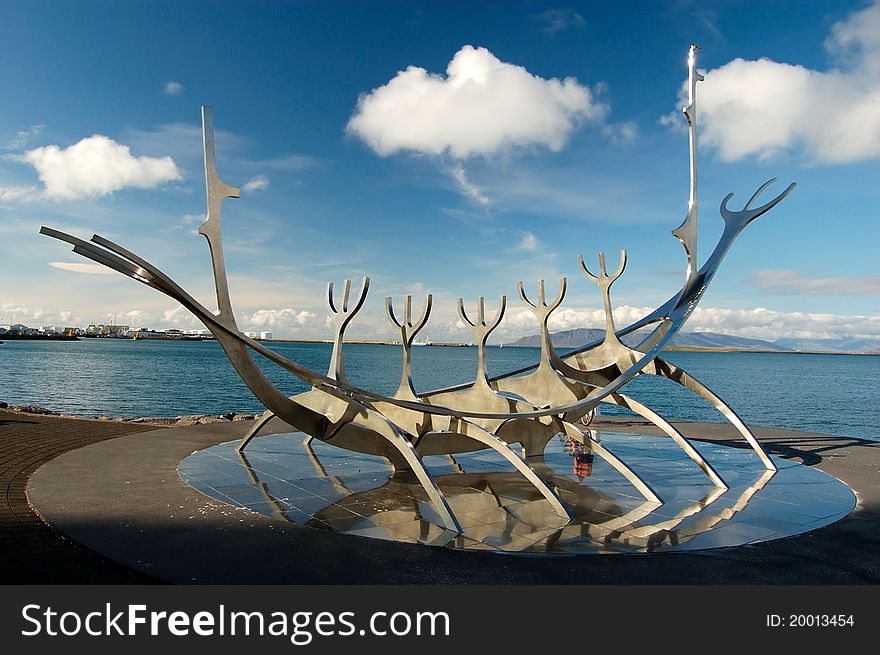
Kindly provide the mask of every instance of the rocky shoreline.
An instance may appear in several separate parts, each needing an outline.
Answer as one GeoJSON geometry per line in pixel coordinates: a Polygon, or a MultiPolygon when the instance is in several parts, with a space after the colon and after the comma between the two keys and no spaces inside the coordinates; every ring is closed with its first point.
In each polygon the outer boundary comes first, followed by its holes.
{"type": "Polygon", "coordinates": [[[27,415],[45,415],[76,419],[126,423],[139,423],[172,427],[183,427],[204,424],[252,420],[257,417],[253,413],[237,412],[233,411],[218,415],[184,415],[173,417],[111,417],[104,415],[89,417],[68,415],[37,405],[19,405],[9,406],[4,402],[0,401],[0,408],[12,412],[27,415]]]}

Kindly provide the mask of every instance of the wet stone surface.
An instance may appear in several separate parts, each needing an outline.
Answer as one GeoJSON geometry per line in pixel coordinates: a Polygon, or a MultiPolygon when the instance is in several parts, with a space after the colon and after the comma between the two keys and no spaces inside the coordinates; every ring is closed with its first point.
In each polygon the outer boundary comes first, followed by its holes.
{"type": "Polygon", "coordinates": [[[607,431],[599,435],[604,446],[619,457],[657,492],[663,503],[646,501],[619,472],[598,456],[560,438],[549,443],[543,459],[531,458],[527,461],[555,492],[573,515],[569,522],[553,513],[549,502],[501,456],[490,450],[453,456],[425,456],[424,461],[464,531],[460,535],[445,529],[427,495],[411,472],[394,474],[383,458],[345,451],[316,440],[305,446],[300,433],[265,436],[253,440],[242,457],[235,452],[236,442],[227,442],[194,453],[182,461],[177,469],[182,480],[208,497],[282,521],[317,529],[393,541],[454,548],[530,554],[595,554],[697,550],[762,542],[800,534],[830,524],[848,515],[856,505],[855,495],[842,481],[791,460],[774,458],[778,472],[767,471],[753,451],[714,443],[694,444],[730,487],[726,489],[715,487],[703,472],[668,438],[607,431]]]}

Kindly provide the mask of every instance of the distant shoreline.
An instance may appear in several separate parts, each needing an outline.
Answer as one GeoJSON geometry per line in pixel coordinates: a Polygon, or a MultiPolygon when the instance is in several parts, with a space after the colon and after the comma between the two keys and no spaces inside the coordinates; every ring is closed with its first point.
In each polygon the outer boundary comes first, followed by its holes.
{"type": "Polygon", "coordinates": [[[40,340],[47,341],[77,341],[82,340],[77,335],[63,335],[59,334],[47,335],[31,335],[12,333],[1,334],[2,339],[10,341],[22,340],[27,341],[36,341],[40,340]]]}
{"type": "MultiPolygon", "coordinates": [[[[664,348],[662,352],[702,352],[725,353],[752,353],[798,355],[841,355],[880,356],[880,352],[860,352],[801,350],[780,350],[710,347],[688,346],[674,346],[664,348]]],[[[89,337],[66,335],[16,335],[4,334],[1,338],[11,341],[78,341],[89,337]]],[[[265,343],[302,343],[333,344],[333,339],[290,339],[274,338],[256,340],[265,343]]],[[[214,341],[212,337],[149,337],[142,340],[157,341],[182,341],[186,342],[203,341],[214,341]]],[[[366,345],[399,346],[400,342],[375,340],[345,340],[345,345],[366,345]]],[[[460,343],[432,342],[429,344],[421,343],[413,345],[437,347],[476,347],[472,343],[460,343]]],[[[513,348],[539,348],[539,346],[523,345],[512,343],[506,347],[513,348]]],[[[564,355],[566,351],[575,350],[581,346],[569,348],[556,348],[564,355]]],[[[499,348],[503,346],[489,344],[488,347],[499,348]]]]}
{"type": "MultiPolygon", "coordinates": [[[[662,349],[666,352],[713,352],[782,354],[793,355],[803,354],[820,355],[849,355],[880,356],[880,352],[847,352],[825,351],[791,350],[747,349],[712,347],[682,346],[673,346],[662,349]]],[[[326,339],[279,339],[261,339],[260,342],[303,343],[321,343],[332,344],[334,340],[326,339]]],[[[387,341],[357,340],[346,340],[345,344],[383,345],[392,346],[400,346],[399,342],[387,341]]],[[[440,347],[470,347],[472,344],[460,343],[439,343],[433,342],[429,344],[419,344],[440,347]]],[[[516,348],[538,348],[541,346],[534,346],[510,344],[505,347],[516,348]]],[[[557,348],[558,351],[573,350],[578,347],[571,348],[557,348]]],[[[488,347],[497,348],[502,347],[488,343],[488,347]]]]}
{"type": "Polygon", "coordinates": [[[687,352],[719,352],[742,353],[778,354],[791,355],[799,355],[803,354],[816,355],[848,355],[871,356],[880,356],[880,352],[852,352],[820,351],[794,350],[772,350],[750,349],[717,348],[707,347],[675,346],[674,347],[664,348],[664,352],[676,351],[687,352]]]}
{"type": "MultiPolygon", "coordinates": [[[[258,339],[256,340],[265,343],[279,342],[282,343],[309,343],[332,344],[335,342],[331,339],[284,339],[274,338],[272,339],[258,339]]],[[[345,340],[344,344],[399,346],[400,342],[393,341],[371,340],[345,340]]],[[[416,346],[451,347],[473,347],[475,344],[463,343],[432,342],[429,344],[424,343],[412,344],[416,346]]]]}

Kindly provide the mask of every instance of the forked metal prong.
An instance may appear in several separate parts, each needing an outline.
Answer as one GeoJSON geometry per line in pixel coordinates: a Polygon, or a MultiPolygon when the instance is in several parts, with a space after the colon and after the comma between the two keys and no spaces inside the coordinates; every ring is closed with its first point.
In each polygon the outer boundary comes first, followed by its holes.
{"type": "Polygon", "coordinates": [[[346,317],[349,321],[361,308],[366,298],[369,289],[370,281],[370,277],[364,277],[362,283],[362,288],[354,305],[349,307],[351,280],[346,279],[343,285],[342,304],[338,307],[335,301],[334,286],[334,282],[329,282],[327,288],[327,301],[329,310],[336,316],[338,320],[346,317]]]}
{"type": "MultiPolygon", "coordinates": [[[[465,324],[475,328],[475,323],[472,322],[467,315],[464,305],[463,298],[459,297],[457,303],[458,313],[460,318],[465,324]]],[[[482,300],[482,298],[479,299],[482,300]]]]}
{"type": "Polygon", "coordinates": [[[351,286],[351,282],[348,278],[344,282],[343,292],[342,313],[347,313],[348,309],[348,304],[350,293],[351,286]]]}
{"type": "Polygon", "coordinates": [[[621,276],[625,269],[627,261],[627,251],[623,248],[620,252],[620,257],[619,264],[615,272],[609,276],[606,267],[605,253],[601,251],[598,255],[599,265],[599,274],[598,276],[591,273],[586,265],[582,255],[578,255],[578,260],[585,277],[591,281],[604,291],[609,289],[621,276]]]}
{"type": "Polygon", "coordinates": [[[425,306],[419,319],[413,323],[412,318],[412,295],[405,296],[403,319],[399,321],[394,313],[392,296],[386,297],[386,310],[390,323],[399,330],[401,344],[403,351],[403,359],[400,383],[394,397],[414,400],[418,399],[411,376],[412,361],[411,350],[414,339],[426,324],[432,308],[432,294],[428,293],[426,297],[425,306]]]}
{"type": "Polygon", "coordinates": [[[344,332],[348,325],[364,304],[369,289],[370,277],[364,277],[361,290],[354,305],[349,308],[349,301],[351,282],[348,278],[344,281],[341,307],[337,306],[335,302],[334,286],[333,282],[328,283],[327,292],[327,300],[329,309],[335,320],[335,336],[327,376],[335,380],[348,384],[345,372],[343,348],[344,332]]]}
{"type": "Polygon", "coordinates": [[[469,318],[465,309],[463,299],[459,297],[458,302],[459,317],[471,328],[475,335],[480,338],[489,334],[499,325],[504,315],[506,308],[506,296],[499,297],[499,309],[491,321],[488,324],[485,317],[485,298],[481,296],[477,302],[477,321],[475,322],[469,318]]]}
{"type": "Polygon", "coordinates": [[[395,316],[392,304],[393,300],[391,296],[386,296],[385,302],[386,314],[389,320],[393,327],[401,328],[402,325],[395,316]]]}
{"type": "Polygon", "coordinates": [[[420,317],[414,324],[412,320],[412,295],[407,295],[405,300],[403,321],[399,320],[394,313],[392,296],[386,297],[386,312],[392,326],[401,330],[404,337],[404,341],[411,340],[410,337],[414,337],[426,324],[431,312],[433,300],[432,294],[426,294],[426,302],[420,317]]]}
{"type": "Polygon", "coordinates": [[[761,185],[750,198],[742,210],[732,211],[728,208],[728,203],[733,198],[734,193],[728,193],[722,201],[720,208],[720,212],[725,222],[739,229],[743,229],[746,225],[771,209],[789,195],[796,186],[794,181],[782,192],[774,198],[760,207],[753,209],[752,205],[762,192],[769,186],[776,181],[777,178],[772,178],[761,185]]]}
{"type": "Polygon", "coordinates": [[[744,210],[750,210],[753,203],[762,192],[769,186],[778,180],[779,178],[773,177],[761,185],[753,194],[749,200],[745,205],[744,210]]]}
{"type": "Polygon", "coordinates": [[[539,317],[548,314],[558,307],[564,298],[567,287],[567,278],[563,277],[560,280],[560,285],[558,294],[549,304],[546,302],[545,289],[545,282],[543,278],[538,281],[538,302],[534,303],[529,300],[524,290],[524,286],[522,281],[518,281],[517,288],[520,298],[524,305],[536,313],[539,317]]]}
{"type": "Polygon", "coordinates": [[[598,283],[598,277],[592,274],[586,265],[584,259],[583,255],[579,254],[578,259],[579,264],[585,277],[594,283],[598,283]]]}
{"type": "Polygon", "coordinates": [[[488,337],[498,326],[503,318],[506,308],[506,296],[501,296],[499,300],[499,308],[492,320],[487,323],[485,313],[485,298],[480,296],[477,303],[477,319],[475,323],[467,315],[462,297],[458,299],[458,305],[459,315],[463,322],[469,327],[477,346],[477,371],[476,382],[486,388],[488,387],[488,382],[486,358],[486,344],[488,337]]]}

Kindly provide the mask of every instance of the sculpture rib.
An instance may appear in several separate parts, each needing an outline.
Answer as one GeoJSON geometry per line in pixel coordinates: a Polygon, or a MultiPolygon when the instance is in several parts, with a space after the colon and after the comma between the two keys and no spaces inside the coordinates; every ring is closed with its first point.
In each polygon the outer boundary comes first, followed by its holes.
{"type": "Polygon", "coordinates": [[[664,418],[646,406],[627,396],[615,393],[607,397],[604,402],[627,408],[648,420],[663,431],[667,435],[673,439],[679,446],[700,468],[709,478],[716,487],[725,489],[729,487],[717,471],[712,466],[681,433],[664,418]]]}
{"type": "Polygon", "coordinates": [[[507,443],[475,424],[467,421],[451,419],[450,424],[454,421],[455,427],[450,425],[449,431],[462,434],[481,443],[494,450],[515,467],[517,471],[525,477],[549,502],[554,512],[567,520],[572,519],[571,515],[556,493],[552,491],[545,481],[513,452],[507,443]]]}
{"type": "Polygon", "coordinates": [[[445,528],[460,534],[462,529],[443,494],[423,465],[422,461],[409,440],[404,437],[399,428],[373,409],[366,409],[366,418],[360,417],[360,424],[371,429],[384,438],[403,455],[427,493],[435,509],[439,514],[445,528]]]}
{"type": "Polygon", "coordinates": [[[566,421],[560,421],[566,436],[570,437],[588,447],[605,460],[628,480],[647,500],[658,504],[663,502],[655,490],[620,459],[596,440],[574,425],[566,421]]]}
{"type": "Polygon", "coordinates": [[[658,358],[655,362],[656,371],[654,375],[673,381],[704,399],[719,411],[737,430],[746,440],[759,457],[767,470],[775,471],[777,468],[753,434],[734,410],[718,396],[702,383],[687,372],[663,359],[658,358]]]}

